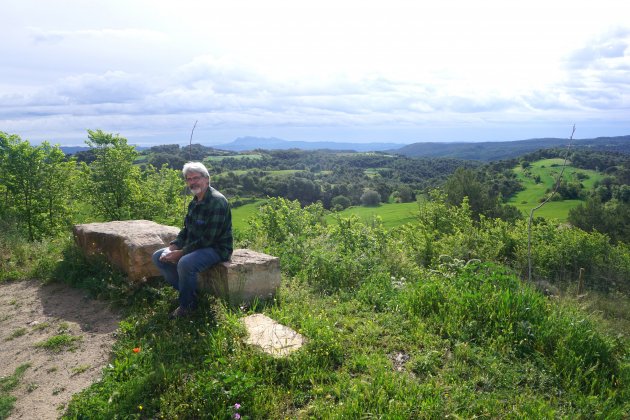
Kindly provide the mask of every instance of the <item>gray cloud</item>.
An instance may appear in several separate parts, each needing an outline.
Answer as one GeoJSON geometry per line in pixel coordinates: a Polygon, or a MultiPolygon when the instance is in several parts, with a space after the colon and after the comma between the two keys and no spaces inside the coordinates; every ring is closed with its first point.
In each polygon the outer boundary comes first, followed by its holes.
{"type": "Polygon", "coordinates": [[[630,28],[616,28],[593,40],[591,44],[586,46],[571,53],[566,60],[566,64],[569,69],[582,69],[600,66],[601,62],[609,59],[622,58],[630,54],[628,48],[630,44],[630,28]]]}
{"type": "Polygon", "coordinates": [[[68,99],[70,103],[88,104],[101,103],[125,103],[144,98],[148,94],[155,91],[146,79],[138,75],[133,75],[120,71],[109,71],[101,75],[91,74],[84,74],[65,78],[58,84],[56,90],[59,95],[68,99]]]}

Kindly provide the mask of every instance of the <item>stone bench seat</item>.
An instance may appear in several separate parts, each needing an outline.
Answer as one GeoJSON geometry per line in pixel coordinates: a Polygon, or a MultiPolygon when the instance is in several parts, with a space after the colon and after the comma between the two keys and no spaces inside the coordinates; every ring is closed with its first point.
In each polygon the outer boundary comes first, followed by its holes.
{"type": "MultiPolygon", "coordinates": [[[[88,256],[102,255],[114,266],[124,272],[131,284],[141,284],[148,278],[161,276],[159,272],[152,262],[151,257],[155,251],[166,246],[177,236],[179,229],[144,220],[133,220],[75,225],[73,229],[75,241],[80,249],[88,256]]],[[[235,249],[230,261],[220,263],[198,275],[198,288],[227,301],[231,305],[249,304],[256,299],[266,300],[272,298],[280,285],[281,279],[279,258],[247,249],[235,249]]]]}

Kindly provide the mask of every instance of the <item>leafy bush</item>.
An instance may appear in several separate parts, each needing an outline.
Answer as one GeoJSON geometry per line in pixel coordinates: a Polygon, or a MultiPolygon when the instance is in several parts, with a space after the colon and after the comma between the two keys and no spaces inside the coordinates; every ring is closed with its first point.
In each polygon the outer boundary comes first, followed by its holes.
{"type": "Polygon", "coordinates": [[[381,195],[376,191],[367,189],[361,196],[360,200],[361,200],[362,205],[367,206],[376,206],[380,204],[381,200],[381,195]]]}
{"type": "Polygon", "coordinates": [[[270,198],[259,210],[258,219],[251,221],[248,231],[244,235],[254,247],[280,258],[282,270],[290,275],[294,275],[300,271],[305,260],[312,250],[312,241],[320,235],[323,230],[320,222],[323,215],[323,208],[320,203],[313,204],[302,209],[298,200],[290,201],[283,198],[270,198]]]}

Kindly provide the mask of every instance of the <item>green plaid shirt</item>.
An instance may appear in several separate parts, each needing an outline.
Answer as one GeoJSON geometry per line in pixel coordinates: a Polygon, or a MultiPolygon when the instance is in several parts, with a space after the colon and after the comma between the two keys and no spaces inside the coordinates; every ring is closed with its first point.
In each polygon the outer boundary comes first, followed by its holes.
{"type": "Polygon", "coordinates": [[[201,248],[213,247],[224,261],[229,260],[233,250],[233,244],[231,210],[230,206],[226,198],[219,192],[210,186],[200,202],[195,195],[189,204],[187,214],[184,221],[184,227],[179,233],[176,239],[170,243],[183,250],[184,255],[201,248]]]}

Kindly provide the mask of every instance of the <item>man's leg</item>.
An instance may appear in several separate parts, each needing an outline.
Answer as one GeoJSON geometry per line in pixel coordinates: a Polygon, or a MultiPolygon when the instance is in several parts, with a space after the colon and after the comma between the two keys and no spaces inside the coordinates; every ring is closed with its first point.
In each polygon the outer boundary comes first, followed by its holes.
{"type": "Polygon", "coordinates": [[[162,252],[169,248],[163,248],[156,251],[152,256],[152,260],[154,264],[168,283],[177,290],[179,290],[179,278],[176,265],[172,263],[163,262],[159,260],[162,252]]]}
{"type": "Polygon", "coordinates": [[[221,261],[221,259],[217,252],[212,248],[202,248],[183,256],[179,261],[177,265],[177,272],[179,276],[179,285],[178,289],[180,293],[179,298],[181,309],[194,309],[195,303],[194,295],[197,287],[197,274],[202,271],[213,266],[221,261]]]}

